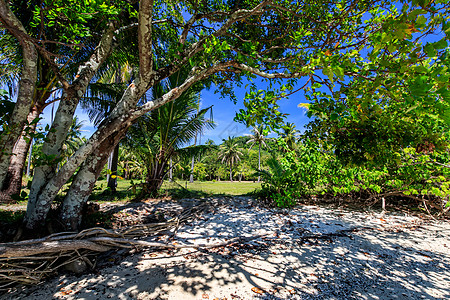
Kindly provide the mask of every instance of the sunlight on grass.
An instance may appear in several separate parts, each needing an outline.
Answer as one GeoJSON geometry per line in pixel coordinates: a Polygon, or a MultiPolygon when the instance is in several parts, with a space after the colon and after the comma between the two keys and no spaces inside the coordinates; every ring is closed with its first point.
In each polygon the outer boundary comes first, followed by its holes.
{"type": "Polygon", "coordinates": [[[177,189],[181,189],[180,185],[188,190],[197,191],[209,194],[237,195],[244,195],[252,192],[256,189],[261,188],[261,183],[242,181],[244,182],[233,181],[235,182],[225,181],[216,182],[208,181],[196,181],[192,183],[186,182],[178,182],[178,184],[174,183],[164,182],[163,187],[164,190],[177,189]]]}

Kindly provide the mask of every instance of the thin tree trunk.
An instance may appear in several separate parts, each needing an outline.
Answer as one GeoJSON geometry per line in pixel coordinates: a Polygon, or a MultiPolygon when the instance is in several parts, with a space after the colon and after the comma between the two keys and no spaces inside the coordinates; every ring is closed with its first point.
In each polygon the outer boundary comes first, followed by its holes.
{"type": "Polygon", "coordinates": [[[126,179],[130,179],[131,175],[130,177],[129,165],[128,161],[125,162],[124,177],[126,179]]]}
{"type": "Polygon", "coordinates": [[[230,181],[233,182],[232,173],[232,167],[230,163],[230,181]]]}
{"type": "Polygon", "coordinates": [[[172,156],[169,161],[169,182],[173,182],[173,165],[172,156]]]}
{"type": "Polygon", "coordinates": [[[125,134],[126,130],[113,137],[111,137],[103,141],[95,152],[90,155],[80,168],[75,177],[63,202],[61,207],[60,218],[61,223],[65,226],[67,230],[78,230],[82,220],[82,211],[95,185],[96,181],[108,159],[108,155],[117,145],[125,134]]]}
{"type": "Polygon", "coordinates": [[[194,182],[194,176],[193,172],[194,172],[195,161],[194,156],[192,156],[191,167],[190,177],[189,182],[192,183],[194,182]]]}
{"type": "Polygon", "coordinates": [[[29,178],[31,175],[31,166],[32,154],[34,141],[35,140],[31,139],[30,148],[29,146],[28,160],[27,165],[26,176],[29,178]]]}
{"type": "MultiPolygon", "coordinates": [[[[259,148],[258,155],[259,153],[258,160],[258,172],[261,172],[261,144],[259,144],[259,148]]],[[[258,184],[260,181],[260,173],[258,176],[258,184]]]]}
{"type": "MultiPolygon", "coordinates": [[[[189,182],[192,183],[194,182],[194,173],[193,175],[194,171],[195,163],[195,158],[193,154],[192,158],[191,167],[191,171],[190,178],[189,182]]],[[[195,136],[194,146],[196,145],[197,141],[197,133],[195,136]]],[[[198,110],[197,111],[198,113],[198,110]]]]}
{"type": "Polygon", "coordinates": [[[109,187],[112,193],[116,193],[117,181],[117,174],[118,162],[119,148],[119,144],[117,144],[112,152],[111,163],[110,167],[111,173],[109,177],[108,183],[108,187],[109,187]]]}

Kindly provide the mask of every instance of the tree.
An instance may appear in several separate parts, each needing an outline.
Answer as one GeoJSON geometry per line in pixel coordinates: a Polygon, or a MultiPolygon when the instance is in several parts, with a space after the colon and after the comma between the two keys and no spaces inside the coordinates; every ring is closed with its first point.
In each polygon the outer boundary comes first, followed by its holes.
{"type": "Polygon", "coordinates": [[[78,120],[80,119],[76,116],[72,119],[72,123],[65,141],[63,145],[64,155],[64,157],[68,158],[69,157],[85,142],[83,137],[82,136],[82,131],[83,123],[85,122],[78,120]]]}
{"type": "Polygon", "coordinates": [[[283,132],[281,132],[281,137],[283,138],[287,145],[290,150],[294,150],[295,148],[296,143],[298,139],[298,130],[295,129],[296,125],[292,123],[288,122],[287,122],[285,126],[282,127],[283,132]]]}
{"type": "MultiPolygon", "coordinates": [[[[247,141],[247,144],[250,143],[252,144],[250,148],[251,150],[251,148],[255,143],[258,144],[258,172],[261,172],[261,148],[262,146],[267,147],[266,142],[265,142],[267,139],[265,133],[264,135],[264,130],[263,126],[257,126],[259,127],[254,127],[252,131],[254,133],[250,136],[250,140],[247,141]]],[[[258,184],[260,181],[260,175],[258,175],[258,184]]]]}
{"type": "MultiPolygon", "coordinates": [[[[155,195],[161,186],[164,178],[169,170],[168,165],[171,158],[173,162],[172,167],[177,164],[178,160],[182,159],[186,156],[192,157],[211,147],[205,146],[195,146],[186,147],[186,144],[192,141],[200,133],[207,129],[213,128],[214,124],[210,120],[206,119],[205,115],[212,107],[199,110],[200,98],[198,92],[193,87],[182,94],[176,102],[168,103],[154,110],[149,114],[138,120],[130,129],[127,140],[128,145],[136,150],[138,154],[145,163],[147,167],[147,175],[144,186],[143,195],[155,195]]],[[[182,80],[187,74],[176,74],[170,77],[163,84],[156,86],[152,89],[152,99],[159,98],[169,90],[177,86],[177,81],[182,80]]]]}
{"type": "MultiPolygon", "coordinates": [[[[388,41],[397,45],[402,43],[409,28],[407,22],[401,23],[405,16],[415,15],[412,21],[422,24],[424,18],[426,25],[413,27],[424,33],[440,31],[448,13],[448,2],[419,3],[413,1],[400,12],[390,8],[391,1],[352,1],[344,4],[326,1],[299,1],[291,2],[271,0],[263,1],[204,1],[200,3],[188,1],[160,1],[142,0],[134,5],[126,1],[85,3],[72,0],[52,1],[52,6],[43,1],[38,14],[33,14],[33,21],[37,28],[49,28],[67,22],[68,17],[76,27],[67,27],[66,31],[54,38],[52,42],[65,43],[67,52],[74,55],[85,45],[95,45],[95,49],[74,64],[65,56],[60,58],[45,51],[48,42],[23,29],[10,7],[2,0],[0,4],[0,19],[11,34],[45,58],[64,90],[64,96],[59,106],[48,140],[42,148],[47,157],[60,156],[60,150],[76,107],[94,77],[110,55],[114,54],[125,32],[134,35],[133,43],[127,43],[136,51],[139,62],[131,83],[127,86],[115,108],[86,143],[81,147],[57,173],[51,166],[51,162],[37,169],[34,176],[26,219],[26,228],[33,229],[42,224],[54,199],[67,180],[78,170],[83,173],[86,169],[97,170],[130,126],[137,118],[166,103],[175,100],[190,87],[196,85],[208,86],[213,81],[224,96],[231,94],[232,84],[258,76],[271,80],[273,85],[282,85],[280,92],[285,94],[293,92],[299,78],[304,78],[310,86],[323,81],[317,70],[323,70],[328,83],[342,77],[360,78],[365,76],[354,62],[367,62],[367,51],[380,44],[382,33],[387,29],[391,32],[399,32],[399,39],[388,41]],[[190,68],[189,77],[161,97],[145,103],[139,103],[139,99],[157,83],[167,78],[186,66],[190,68]],[[66,62],[72,69],[79,66],[77,74],[71,77],[65,71],[66,62]],[[399,30],[387,28],[399,20],[399,30]],[[417,10],[419,5],[425,6],[427,10],[417,10]]],[[[272,91],[259,92],[253,84],[244,105],[250,110],[248,116],[241,114],[240,118],[251,123],[257,122],[275,125],[284,117],[277,110],[276,100],[279,94],[272,91]]],[[[89,191],[90,185],[81,180],[72,182],[74,189],[89,191]]],[[[27,86],[24,100],[29,105],[32,87],[27,86]]],[[[70,196],[64,200],[77,205],[77,198],[70,196]]],[[[36,83],[31,76],[24,83],[36,83]]],[[[85,178],[96,178],[86,172],[85,178]]],[[[23,77],[32,73],[22,72],[23,77]]]]}
{"type": "Polygon", "coordinates": [[[224,162],[229,165],[229,169],[230,179],[231,183],[233,181],[232,170],[233,165],[238,162],[243,154],[242,153],[238,147],[238,144],[234,141],[232,137],[230,137],[226,140],[224,139],[222,144],[220,145],[218,154],[219,160],[220,158],[223,164],[224,162]]]}

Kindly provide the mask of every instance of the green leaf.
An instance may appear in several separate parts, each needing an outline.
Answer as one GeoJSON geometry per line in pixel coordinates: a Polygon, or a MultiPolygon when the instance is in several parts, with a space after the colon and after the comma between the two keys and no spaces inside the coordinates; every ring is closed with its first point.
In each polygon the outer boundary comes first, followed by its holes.
{"type": "Polygon", "coordinates": [[[448,43],[446,39],[447,38],[444,38],[439,41],[434,43],[433,44],[434,49],[438,50],[443,49],[445,49],[447,47],[448,43]]]}
{"type": "Polygon", "coordinates": [[[426,24],[427,20],[423,15],[422,15],[418,16],[418,17],[416,21],[416,27],[422,27],[426,24]]]}
{"type": "Polygon", "coordinates": [[[339,118],[339,114],[335,113],[337,112],[332,112],[330,116],[330,120],[334,120],[333,121],[339,118]]]}
{"type": "Polygon", "coordinates": [[[327,76],[328,76],[329,80],[332,81],[333,81],[334,74],[332,69],[330,68],[324,68],[322,71],[323,74],[327,76]]]}
{"type": "Polygon", "coordinates": [[[437,54],[437,52],[434,47],[433,44],[427,43],[423,48],[423,50],[428,57],[435,57],[437,54]]]}

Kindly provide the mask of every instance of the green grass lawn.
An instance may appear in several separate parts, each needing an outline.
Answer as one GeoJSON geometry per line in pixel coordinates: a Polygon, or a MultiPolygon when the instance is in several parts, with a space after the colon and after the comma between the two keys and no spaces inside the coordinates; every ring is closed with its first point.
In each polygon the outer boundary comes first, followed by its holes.
{"type": "Polygon", "coordinates": [[[251,182],[246,181],[240,182],[236,181],[232,182],[228,181],[219,181],[215,182],[209,181],[196,181],[192,183],[186,182],[178,182],[178,184],[166,182],[163,185],[163,190],[170,191],[174,189],[182,189],[180,185],[185,188],[191,191],[199,192],[207,194],[218,195],[244,195],[252,192],[256,189],[261,188],[261,183],[251,182]]]}
{"type": "MultiPolygon", "coordinates": [[[[170,195],[176,198],[191,197],[202,197],[216,195],[244,195],[252,192],[261,187],[260,183],[244,181],[243,182],[233,181],[235,182],[223,181],[216,182],[208,181],[196,181],[193,183],[183,181],[173,182],[172,183],[165,181],[160,192],[164,194],[170,195]]],[[[95,189],[91,197],[91,200],[100,201],[123,200],[125,201],[133,199],[139,191],[139,186],[134,192],[131,186],[131,180],[118,180],[117,192],[115,195],[111,195],[105,192],[107,184],[106,179],[97,181],[95,189]]],[[[136,179],[134,182],[137,183],[136,179]]]]}

